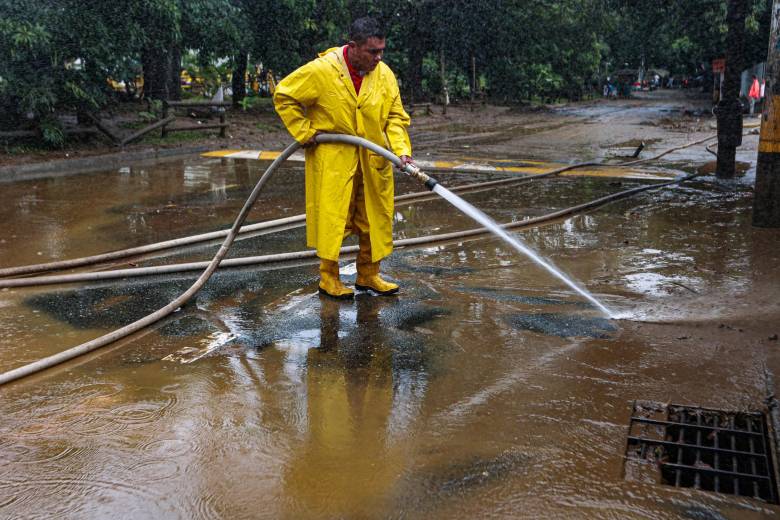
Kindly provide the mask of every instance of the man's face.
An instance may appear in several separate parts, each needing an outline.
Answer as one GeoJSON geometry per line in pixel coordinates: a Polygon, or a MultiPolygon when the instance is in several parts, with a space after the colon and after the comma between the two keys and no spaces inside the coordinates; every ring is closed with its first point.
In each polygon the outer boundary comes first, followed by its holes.
{"type": "Polygon", "coordinates": [[[370,37],[363,43],[357,43],[353,41],[348,43],[351,49],[350,58],[352,66],[361,72],[369,72],[374,70],[382,59],[385,48],[385,39],[370,37]]]}

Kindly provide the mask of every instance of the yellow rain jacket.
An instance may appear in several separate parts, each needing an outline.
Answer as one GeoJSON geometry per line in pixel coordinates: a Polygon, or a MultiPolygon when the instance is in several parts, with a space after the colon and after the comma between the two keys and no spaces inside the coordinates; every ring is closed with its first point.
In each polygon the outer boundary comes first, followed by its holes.
{"type": "MultiPolygon", "coordinates": [[[[411,146],[407,130],[410,118],[403,108],[396,79],[389,67],[382,62],[363,78],[360,94],[356,94],[343,54],[343,47],[336,47],[321,53],[318,58],[297,69],[278,84],[274,96],[275,108],[291,135],[300,143],[306,143],[316,132],[349,134],[362,137],[391,150],[397,155],[411,156],[411,146]]],[[[372,261],[376,262],[391,253],[394,186],[392,166],[387,160],[361,147],[337,143],[324,143],[305,150],[307,245],[317,249],[318,257],[334,261],[338,258],[350,206],[354,176],[359,166],[363,174],[366,210],[370,227],[372,261]]]]}

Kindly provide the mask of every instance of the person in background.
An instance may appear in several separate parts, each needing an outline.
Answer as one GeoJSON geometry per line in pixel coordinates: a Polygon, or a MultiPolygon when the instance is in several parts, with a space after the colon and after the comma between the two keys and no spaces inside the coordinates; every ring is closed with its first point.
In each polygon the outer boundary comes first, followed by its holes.
{"type": "Polygon", "coordinates": [[[760,85],[756,75],[753,75],[750,89],[748,93],[748,98],[750,105],[750,115],[754,115],[755,106],[756,102],[761,98],[760,90],[760,85]]]}

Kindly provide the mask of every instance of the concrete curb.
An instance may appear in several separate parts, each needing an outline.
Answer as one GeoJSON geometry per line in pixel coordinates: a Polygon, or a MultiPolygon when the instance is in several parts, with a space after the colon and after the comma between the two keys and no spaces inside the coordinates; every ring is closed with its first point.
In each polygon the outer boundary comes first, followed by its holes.
{"type": "Polygon", "coordinates": [[[117,169],[131,162],[157,160],[201,153],[213,149],[214,145],[200,145],[190,147],[154,149],[98,155],[81,158],[56,160],[45,162],[0,167],[0,183],[73,175],[83,173],[105,170],[117,169]]]}

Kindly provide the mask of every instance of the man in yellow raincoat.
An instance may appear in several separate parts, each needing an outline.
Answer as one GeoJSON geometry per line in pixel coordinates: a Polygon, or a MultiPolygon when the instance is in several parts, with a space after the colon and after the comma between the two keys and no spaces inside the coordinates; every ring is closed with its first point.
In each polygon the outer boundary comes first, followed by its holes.
{"type": "Polygon", "coordinates": [[[274,97],[275,108],[291,135],[305,147],[307,245],[316,248],[320,260],[320,293],[337,298],[350,298],[355,294],[339,280],[338,259],[343,237],[357,233],[359,242],[356,288],[390,295],[398,291],[398,286],[382,279],[379,274],[379,261],[391,253],[394,186],[392,166],[387,160],[361,147],[338,143],[317,144],[313,138],[319,133],[339,133],[359,136],[390,149],[405,162],[411,162],[411,146],[407,130],[410,118],[403,108],[395,75],[382,61],[386,37],[377,22],[371,18],[359,18],[350,27],[350,41],[346,46],[329,49],[285,78],[277,85],[274,97]]]}

